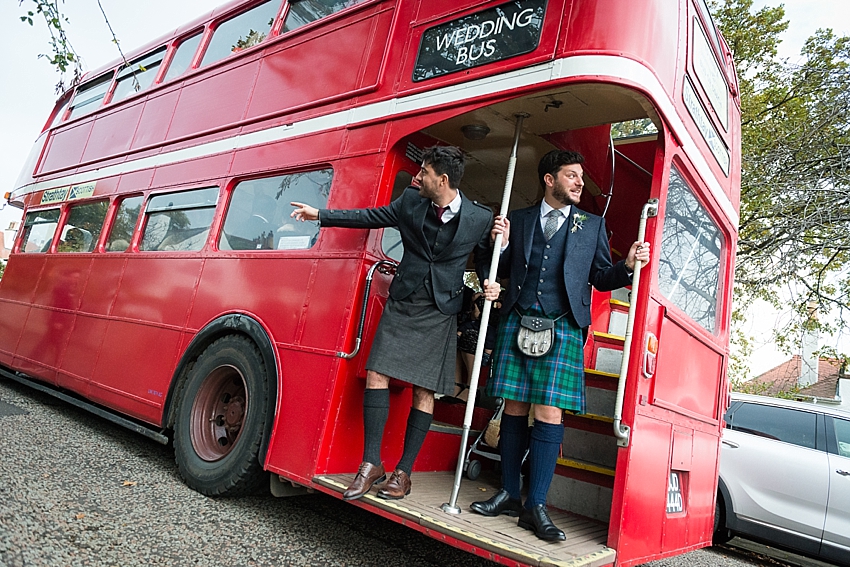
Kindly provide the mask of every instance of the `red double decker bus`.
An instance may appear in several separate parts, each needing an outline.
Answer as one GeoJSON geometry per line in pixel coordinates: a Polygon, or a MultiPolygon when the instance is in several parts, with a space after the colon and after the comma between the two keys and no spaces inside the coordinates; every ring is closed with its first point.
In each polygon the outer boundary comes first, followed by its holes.
{"type": "MultiPolygon", "coordinates": [[[[343,230],[290,221],[291,201],[336,208],[382,206],[399,194],[419,169],[421,148],[439,143],[460,146],[469,159],[461,189],[468,197],[498,208],[514,140],[517,148],[510,209],[526,206],[541,198],[535,167],[545,151],[569,147],[587,156],[581,208],[606,216],[615,260],[644,232],[654,254],[632,288],[592,295],[593,320],[585,350],[587,415],[565,415],[565,440],[548,500],[568,541],[549,545],[525,536],[509,519],[443,513],[460,457],[460,407],[437,402],[434,423],[414,468],[415,490],[399,503],[366,496],[352,503],[473,553],[507,564],[633,565],[711,544],[722,416],[726,406],[732,279],[739,205],[740,103],[730,50],[716,29],[704,0],[236,0],[97,71],[60,97],[8,200],[25,211],[0,288],[0,374],[46,390],[163,442],[173,438],[180,473],[190,486],[206,494],[239,494],[270,477],[273,492],[281,496],[305,487],[339,497],[361,463],[363,367],[392,276],[391,264],[404,253],[397,230],[343,230]]],[[[383,456],[398,459],[411,390],[394,383],[383,456]]],[[[488,459],[474,460],[457,498],[462,509],[492,487],[488,459]]],[[[482,429],[491,415],[483,407],[474,411],[473,429],[482,429]]]]}

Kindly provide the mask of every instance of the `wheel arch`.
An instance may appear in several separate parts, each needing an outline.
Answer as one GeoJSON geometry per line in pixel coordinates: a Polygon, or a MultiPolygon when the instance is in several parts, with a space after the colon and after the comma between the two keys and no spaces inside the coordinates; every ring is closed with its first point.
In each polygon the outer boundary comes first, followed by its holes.
{"type": "Polygon", "coordinates": [[[196,334],[183,353],[174,373],[169,389],[163,414],[164,418],[163,427],[172,428],[175,422],[176,410],[179,406],[182,388],[193,365],[208,346],[223,336],[232,335],[246,336],[255,344],[260,352],[268,373],[269,383],[268,411],[271,419],[267,420],[262,436],[258,458],[261,464],[264,463],[269,444],[277,404],[279,379],[277,361],[272,341],[265,329],[255,318],[242,313],[229,313],[221,316],[211,321],[196,334]]]}

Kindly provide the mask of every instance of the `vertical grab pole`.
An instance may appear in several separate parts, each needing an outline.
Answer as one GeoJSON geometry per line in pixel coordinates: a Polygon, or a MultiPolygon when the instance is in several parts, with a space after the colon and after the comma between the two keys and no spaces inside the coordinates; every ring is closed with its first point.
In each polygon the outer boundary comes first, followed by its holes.
{"type": "MultiPolygon", "coordinates": [[[[441,506],[443,511],[450,514],[460,514],[462,510],[456,505],[463,471],[468,440],[477,391],[485,340],[489,323],[492,301],[486,300],[483,308],[479,325],[479,332],[470,379],[469,392],[465,412],[461,437],[461,441],[453,488],[449,502],[441,506]]],[[[523,121],[530,115],[524,113],[517,113],[516,118],[515,132],[499,214],[503,217],[507,215],[515,172],[518,146],[523,121]]],[[[503,234],[498,234],[495,239],[493,253],[490,264],[488,278],[491,283],[496,280],[503,234]]]]}
{"type": "MultiPolygon", "coordinates": [[[[625,447],[629,446],[630,428],[621,423],[626,379],[629,363],[635,315],[637,298],[640,284],[641,262],[636,260],[632,280],[632,286],[630,303],[624,340],[624,347],[619,376],[615,406],[613,427],[618,446],[625,447]]],[[[651,199],[643,206],[639,224],[638,241],[643,242],[645,237],[646,222],[647,218],[656,216],[658,212],[658,199],[651,199]]]]}

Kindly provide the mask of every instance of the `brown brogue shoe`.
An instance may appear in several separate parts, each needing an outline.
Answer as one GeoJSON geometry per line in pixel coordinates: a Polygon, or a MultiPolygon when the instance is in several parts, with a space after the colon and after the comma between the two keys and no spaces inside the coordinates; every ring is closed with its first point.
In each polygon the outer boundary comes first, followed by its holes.
{"type": "Polygon", "coordinates": [[[377,483],[383,482],[386,478],[385,470],[382,464],[377,466],[365,460],[360,466],[359,470],[352,483],[343,495],[343,500],[354,500],[363,496],[377,483]]]}
{"type": "Polygon", "coordinates": [[[411,481],[407,473],[397,468],[391,475],[385,486],[379,490],[377,496],[382,499],[395,500],[402,499],[411,492],[411,481]]]}

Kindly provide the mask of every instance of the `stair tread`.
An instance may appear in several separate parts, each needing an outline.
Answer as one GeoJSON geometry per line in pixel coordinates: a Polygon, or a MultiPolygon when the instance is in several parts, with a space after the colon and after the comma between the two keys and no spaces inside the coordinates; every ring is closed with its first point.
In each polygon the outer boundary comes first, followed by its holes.
{"type": "Polygon", "coordinates": [[[614,378],[619,378],[619,374],[606,372],[599,370],[591,368],[585,367],[584,371],[586,375],[587,374],[591,374],[596,376],[614,378]]]}
{"type": "Polygon", "coordinates": [[[625,341],[625,337],[620,335],[616,335],[600,331],[593,331],[594,338],[595,337],[621,342],[625,341]]]}
{"type": "Polygon", "coordinates": [[[629,302],[624,302],[616,299],[610,299],[608,304],[627,308],[631,307],[630,306],[629,302]]]}
{"type": "Polygon", "coordinates": [[[588,462],[560,457],[557,462],[560,465],[565,467],[578,469],[605,475],[615,477],[615,470],[611,468],[602,466],[588,462]]]}

